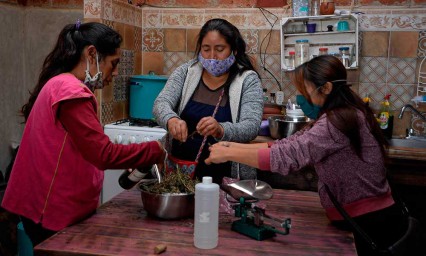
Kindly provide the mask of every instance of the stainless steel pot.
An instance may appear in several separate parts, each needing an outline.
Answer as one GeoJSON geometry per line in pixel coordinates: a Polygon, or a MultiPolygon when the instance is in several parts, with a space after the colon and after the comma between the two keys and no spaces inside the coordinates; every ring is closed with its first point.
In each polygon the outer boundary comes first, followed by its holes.
{"type": "Polygon", "coordinates": [[[307,117],[303,116],[293,117],[287,117],[282,115],[278,115],[276,116],[272,116],[268,117],[269,128],[271,137],[275,139],[280,139],[285,138],[293,134],[301,129],[310,121],[307,117]]]}
{"type": "Polygon", "coordinates": [[[195,199],[194,194],[180,193],[175,194],[173,193],[161,194],[151,193],[141,190],[141,196],[144,209],[146,210],[148,214],[162,219],[177,219],[184,218],[193,217],[194,211],[195,199]]]}

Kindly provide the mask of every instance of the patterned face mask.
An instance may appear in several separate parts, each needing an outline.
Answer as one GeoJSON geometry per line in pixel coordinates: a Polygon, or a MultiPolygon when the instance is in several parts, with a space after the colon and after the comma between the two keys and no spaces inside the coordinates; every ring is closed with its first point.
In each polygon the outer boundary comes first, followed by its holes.
{"type": "Polygon", "coordinates": [[[231,53],[229,57],[223,60],[209,59],[204,59],[200,53],[198,57],[198,59],[202,64],[202,65],[207,71],[207,72],[216,77],[220,76],[224,74],[229,71],[230,67],[234,64],[235,60],[235,56],[231,53]]]}
{"type": "Polygon", "coordinates": [[[87,67],[85,71],[85,75],[86,75],[84,82],[84,83],[90,90],[94,91],[94,89],[102,89],[103,87],[103,82],[102,73],[99,69],[99,67],[98,54],[96,53],[97,72],[93,77],[90,75],[89,68],[89,61],[87,58],[87,67]]]}

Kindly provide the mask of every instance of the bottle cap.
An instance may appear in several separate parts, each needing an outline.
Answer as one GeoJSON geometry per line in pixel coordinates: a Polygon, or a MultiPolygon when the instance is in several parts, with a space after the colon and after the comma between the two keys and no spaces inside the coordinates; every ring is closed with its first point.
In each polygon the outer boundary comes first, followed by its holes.
{"type": "Polygon", "coordinates": [[[291,51],[290,50],[289,55],[295,55],[295,52],[293,51],[291,51]]]}
{"type": "Polygon", "coordinates": [[[295,43],[307,43],[310,41],[306,39],[300,39],[295,41],[297,42],[295,43]]]}
{"type": "Polygon", "coordinates": [[[202,182],[204,184],[212,184],[212,177],[208,176],[204,176],[202,182]]]}

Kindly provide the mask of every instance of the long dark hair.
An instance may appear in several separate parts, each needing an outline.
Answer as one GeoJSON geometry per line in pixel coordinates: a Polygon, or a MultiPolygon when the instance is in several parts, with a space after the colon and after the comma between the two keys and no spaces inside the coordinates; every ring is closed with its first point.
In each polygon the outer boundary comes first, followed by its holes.
{"type": "Polygon", "coordinates": [[[54,49],[48,54],[44,61],[36,86],[30,94],[28,102],[22,106],[21,110],[26,122],[33,106],[40,92],[47,81],[53,77],[63,73],[71,71],[79,62],[83,51],[86,46],[94,45],[98,53],[99,58],[102,59],[106,56],[113,55],[120,46],[123,38],[115,31],[102,23],[90,22],[92,23],[74,24],[69,24],[64,27],[60,33],[54,49]]]}
{"type": "Polygon", "coordinates": [[[215,31],[219,32],[225,39],[227,43],[231,46],[231,51],[236,54],[235,56],[236,60],[234,64],[230,69],[229,73],[228,82],[233,80],[237,74],[241,74],[247,70],[252,70],[257,72],[251,62],[250,58],[246,52],[246,44],[238,28],[226,20],[222,19],[211,19],[204,24],[199,33],[197,42],[195,55],[198,56],[201,50],[201,45],[204,38],[208,32],[215,31]]]}
{"type": "Polygon", "coordinates": [[[309,61],[297,67],[293,74],[293,80],[297,88],[308,101],[312,103],[311,96],[306,92],[305,81],[310,81],[317,89],[323,86],[330,81],[333,85],[332,89],[321,108],[321,113],[326,113],[328,118],[332,124],[348,138],[352,147],[358,156],[361,158],[361,139],[359,126],[357,115],[357,110],[361,111],[365,116],[369,129],[379,144],[385,146],[380,148],[383,156],[386,156],[384,147],[388,147],[388,143],[383,135],[373,112],[350,87],[347,82],[347,74],[346,69],[340,60],[330,55],[325,55],[316,57],[309,61]]]}

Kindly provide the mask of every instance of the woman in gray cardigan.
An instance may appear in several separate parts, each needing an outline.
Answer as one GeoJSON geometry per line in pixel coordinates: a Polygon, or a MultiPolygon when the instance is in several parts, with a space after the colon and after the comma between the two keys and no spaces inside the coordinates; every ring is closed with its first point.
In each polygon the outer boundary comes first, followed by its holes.
{"type": "Polygon", "coordinates": [[[246,45],[238,29],[226,20],[220,19],[211,19],[203,26],[200,32],[196,50],[197,58],[190,61],[177,68],[170,76],[164,88],[155,101],[153,112],[158,123],[168,131],[165,141],[165,147],[171,155],[183,160],[194,161],[199,155],[198,164],[195,170],[195,176],[200,179],[204,176],[212,176],[215,183],[220,183],[225,176],[244,179],[252,179],[256,177],[256,169],[236,163],[226,163],[209,166],[205,166],[204,159],[209,155],[208,146],[222,140],[240,142],[249,142],[257,136],[261,122],[263,110],[262,88],[259,77],[245,51],[246,45]],[[205,135],[207,140],[199,153],[205,135]]]}

